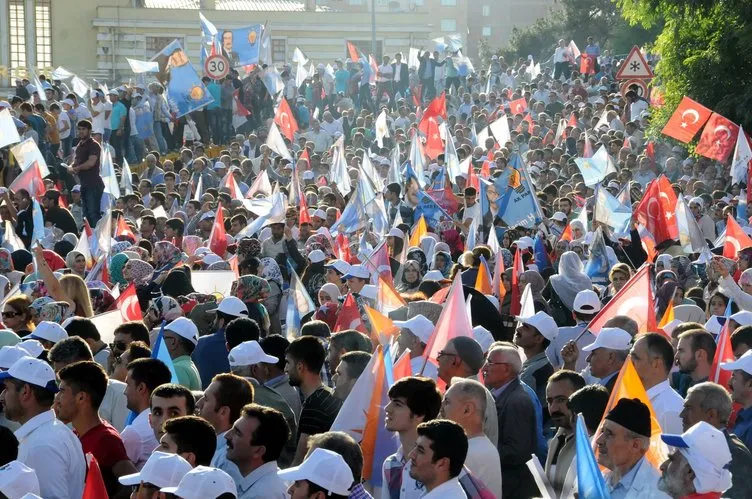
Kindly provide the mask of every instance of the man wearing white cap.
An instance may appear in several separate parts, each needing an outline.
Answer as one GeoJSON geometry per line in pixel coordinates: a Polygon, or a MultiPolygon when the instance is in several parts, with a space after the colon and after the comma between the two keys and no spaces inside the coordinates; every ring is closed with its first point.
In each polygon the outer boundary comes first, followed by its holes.
{"type": "Polygon", "coordinates": [[[370,277],[370,271],[363,265],[358,264],[354,265],[351,265],[347,273],[341,279],[346,280],[350,292],[356,295],[360,293],[365,285],[368,284],[370,277]]]}
{"type": "Polygon", "coordinates": [[[130,495],[139,499],[157,499],[161,488],[178,486],[182,479],[192,468],[189,462],[179,455],[155,451],[151,455],[140,472],[129,475],[125,475],[119,478],[120,483],[127,486],[137,487],[135,494],[130,495]]]}
{"type": "Polygon", "coordinates": [[[721,369],[728,371],[733,371],[729,384],[734,402],[742,405],[742,409],[738,412],[735,425],[732,432],[738,436],[748,448],[752,448],[752,351],[748,351],[744,355],[734,362],[721,363],[721,369]]]}
{"type": "MultiPolygon", "coordinates": [[[[573,315],[576,322],[576,326],[560,327],[557,335],[546,350],[546,354],[550,362],[555,369],[561,368],[564,363],[560,351],[571,341],[576,340],[576,344],[580,352],[586,346],[595,341],[595,336],[590,332],[582,333],[590,322],[601,309],[601,302],[597,294],[591,289],[579,291],[575,297],[573,304],[573,315]]],[[[579,373],[587,367],[586,355],[580,354],[573,368],[579,373]]]]}
{"type": "Polygon", "coordinates": [[[400,328],[400,332],[397,339],[400,350],[400,357],[408,348],[411,361],[411,371],[413,375],[422,375],[436,380],[438,375],[438,367],[434,364],[423,357],[423,353],[434,331],[435,327],[433,323],[423,315],[418,314],[414,317],[406,321],[394,321],[394,325],[400,328]]]}
{"type": "Polygon", "coordinates": [[[543,406],[547,403],[545,393],[547,380],[553,374],[554,370],[547,358],[545,352],[551,341],[555,339],[558,333],[558,327],[553,319],[546,313],[541,311],[530,317],[517,317],[518,324],[514,337],[514,343],[524,351],[526,358],[522,365],[520,380],[534,390],[543,406]]]}
{"type": "Polygon", "coordinates": [[[723,433],[706,422],[699,422],[682,434],[663,434],[660,439],[675,449],[661,466],[662,475],[658,483],[658,489],[676,499],[688,498],[718,499],[731,485],[731,475],[727,469],[732,458],[723,433]]]}
{"type": "Polygon", "coordinates": [[[183,317],[179,317],[165,326],[164,331],[164,341],[173,363],[174,368],[178,378],[178,382],[190,390],[202,390],[201,379],[198,370],[193,362],[191,358],[191,354],[194,350],[198,342],[198,329],[194,322],[187,318],[183,317]]]}
{"type": "Polygon", "coordinates": [[[310,498],[321,491],[324,497],[331,499],[343,499],[349,496],[349,490],[353,482],[352,472],[342,456],[332,451],[320,448],[315,448],[302,465],[276,472],[281,479],[292,483],[288,490],[291,499],[310,498]]]}
{"type": "Polygon", "coordinates": [[[15,362],[8,371],[0,373],[0,381],[4,383],[4,388],[0,396],[0,402],[4,404],[6,417],[23,425],[14,433],[19,440],[18,460],[39,473],[41,497],[55,499],[80,498],[83,492],[86,469],[86,464],[80,441],[67,426],[57,420],[51,408],[57,388],[54,371],[45,361],[24,357],[15,362]]]}
{"type": "Polygon", "coordinates": [[[198,466],[183,476],[177,487],[166,487],[159,490],[163,493],[170,494],[180,499],[223,499],[236,498],[236,488],[233,479],[226,473],[216,468],[202,466],[198,466]]]}
{"type": "Polygon", "coordinates": [[[599,383],[607,388],[610,394],[613,389],[617,376],[623,364],[626,360],[630,347],[632,337],[629,333],[622,329],[614,327],[613,328],[603,327],[593,343],[583,348],[583,351],[589,352],[587,357],[587,361],[590,367],[591,374],[599,379],[599,383]]]}
{"type": "Polygon", "coordinates": [[[49,350],[57,342],[68,337],[68,335],[64,328],[59,324],[48,321],[41,321],[29,337],[30,338],[40,341],[46,350],[49,350]]]}
{"type": "Polygon", "coordinates": [[[312,230],[316,231],[323,225],[326,220],[326,212],[321,209],[316,209],[311,218],[311,226],[312,230]]]}
{"type": "Polygon", "coordinates": [[[4,466],[0,467],[0,496],[9,499],[23,499],[30,496],[28,494],[35,494],[30,497],[37,497],[40,493],[40,485],[35,470],[27,466],[20,461],[14,460],[4,466]]]}

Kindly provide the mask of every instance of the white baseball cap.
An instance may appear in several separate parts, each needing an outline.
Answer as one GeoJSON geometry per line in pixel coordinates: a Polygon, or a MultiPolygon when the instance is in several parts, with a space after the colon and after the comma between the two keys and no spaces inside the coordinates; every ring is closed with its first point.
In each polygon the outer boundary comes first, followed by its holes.
{"type": "Polygon", "coordinates": [[[160,489],[161,492],[172,494],[183,499],[209,499],[216,498],[224,494],[229,493],[236,497],[237,493],[237,488],[233,479],[225,472],[219,469],[200,465],[185,474],[177,487],[167,487],[160,489]]]}
{"type": "Polygon", "coordinates": [[[46,362],[42,360],[29,357],[23,357],[18,360],[6,371],[0,373],[0,381],[12,378],[44,388],[49,391],[54,392],[58,391],[55,374],[51,366],[46,362]]]}
{"type": "Polygon", "coordinates": [[[313,214],[313,217],[317,217],[325,220],[326,218],[326,213],[324,210],[320,209],[316,209],[313,214]]]}
{"type": "Polygon", "coordinates": [[[566,214],[562,212],[556,212],[550,217],[554,220],[561,222],[566,222],[567,218],[566,214]]]}
{"type": "Polygon", "coordinates": [[[20,461],[14,460],[5,465],[0,468],[0,493],[11,499],[19,499],[24,497],[28,494],[40,494],[40,488],[38,479],[34,469],[27,466],[20,461]]]}
{"type": "Polygon", "coordinates": [[[308,259],[313,263],[319,263],[325,260],[327,258],[326,257],[325,253],[321,250],[316,249],[316,250],[311,251],[308,255],[308,259]]]}
{"type": "Polygon", "coordinates": [[[376,301],[375,300],[377,299],[378,289],[375,285],[369,284],[364,285],[359,294],[362,297],[376,301]]]}
{"type": "Polygon", "coordinates": [[[730,316],[729,318],[733,320],[741,326],[752,325],[752,311],[742,310],[730,316]]]}
{"type": "Polygon", "coordinates": [[[422,281],[440,281],[445,279],[445,278],[441,271],[437,270],[431,270],[425,274],[422,279],[422,281]]]}
{"type": "Polygon", "coordinates": [[[30,335],[30,338],[41,340],[49,341],[53,343],[56,343],[68,337],[68,335],[64,328],[60,324],[48,321],[41,321],[30,335]]]}
{"type": "Polygon", "coordinates": [[[484,327],[479,325],[473,328],[472,333],[473,333],[473,337],[480,345],[484,354],[487,353],[491,345],[495,340],[492,335],[491,332],[484,327]]]}
{"type": "Polygon", "coordinates": [[[593,290],[587,289],[578,292],[575,298],[573,305],[574,311],[577,312],[591,315],[601,310],[601,302],[597,294],[593,290]]]}
{"type": "Polygon", "coordinates": [[[743,354],[737,361],[721,363],[720,368],[727,371],[741,370],[750,375],[752,375],[752,349],[743,354]]]}
{"type": "Polygon", "coordinates": [[[206,253],[202,258],[203,263],[208,266],[213,264],[216,263],[223,261],[223,260],[220,256],[213,253],[206,253]]]}
{"type": "Polygon", "coordinates": [[[422,315],[419,314],[408,320],[404,321],[394,321],[394,325],[397,327],[406,329],[419,338],[422,343],[426,344],[428,343],[435,328],[434,324],[429,319],[422,315]]]}
{"type": "Polygon", "coordinates": [[[701,494],[725,491],[731,487],[732,483],[731,475],[728,469],[732,456],[724,433],[706,422],[702,421],[694,425],[681,435],[673,434],[662,434],[661,439],[668,445],[674,447],[685,457],[695,475],[693,482],[696,493],[701,494]]]}
{"type": "Polygon", "coordinates": [[[243,342],[231,349],[228,356],[229,365],[238,367],[255,365],[262,362],[265,363],[276,364],[280,361],[277,357],[266,354],[261,347],[258,341],[253,340],[243,342]]]}
{"type": "Polygon", "coordinates": [[[516,317],[516,320],[523,324],[529,325],[534,328],[549,341],[553,341],[558,334],[558,327],[553,318],[543,311],[539,311],[534,315],[530,317],[516,317]]]}
{"type": "Polygon", "coordinates": [[[398,228],[394,227],[395,228],[390,229],[389,233],[387,234],[388,236],[397,237],[401,239],[404,239],[404,232],[398,228]]]}
{"type": "Polygon", "coordinates": [[[178,486],[181,480],[192,468],[189,462],[177,454],[170,454],[158,451],[154,451],[150,456],[139,473],[124,475],[119,478],[120,483],[127,486],[138,485],[142,482],[150,484],[160,488],[178,486]]]}
{"type": "Polygon", "coordinates": [[[628,332],[620,328],[612,327],[614,328],[602,328],[600,332],[596,337],[594,342],[582,348],[583,351],[592,351],[601,348],[623,351],[629,350],[632,337],[628,332]]]}
{"type": "Polygon", "coordinates": [[[248,309],[246,304],[238,298],[234,296],[229,296],[222,299],[216,311],[235,317],[248,316],[248,309]]]}
{"type": "Polygon", "coordinates": [[[346,262],[342,260],[337,259],[332,261],[325,265],[325,268],[332,268],[341,274],[346,275],[349,271],[351,266],[346,262]]]}
{"type": "Polygon", "coordinates": [[[3,346],[0,350],[0,369],[7,370],[20,359],[24,357],[28,357],[29,353],[24,349],[17,346],[3,346]]]}
{"type": "Polygon", "coordinates": [[[326,449],[316,448],[301,465],[278,471],[278,476],[284,480],[290,482],[300,480],[307,480],[317,485],[330,493],[345,496],[349,496],[349,490],[353,483],[353,477],[351,469],[346,463],[341,455],[326,449]]]}
{"type": "Polygon", "coordinates": [[[343,279],[355,278],[368,279],[370,278],[370,272],[365,266],[358,264],[350,266],[348,271],[343,277],[343,279]]]}
{"type": "Polygon", "coordinates": [[[44,350],[43,346],[38,340],[30,338],[22,341],[14,346],[22,349],[26,351],[31,358],[37,358],[41,355],[44,350]]]}
{"type": "Polygon", "coordinates": [[[179,336],[190,341],[195,345],[198,343],[198,329],[194,322],[185,317],[179,317],[165,326],[165,331],[169,331],[173,332],[179,336]]]}
{"type": "Polygon", "coordinates": [[[518,249],[524,250],[525,249],[532,248],[534,244],[534,240],[528,236],[524,236],[519,239],[513,242],[516,244],[518,249]]]}

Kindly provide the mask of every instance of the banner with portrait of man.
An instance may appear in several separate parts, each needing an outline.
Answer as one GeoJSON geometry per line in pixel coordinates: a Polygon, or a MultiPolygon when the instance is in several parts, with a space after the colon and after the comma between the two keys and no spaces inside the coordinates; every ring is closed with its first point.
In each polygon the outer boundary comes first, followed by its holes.
{"type": "MultiPolygon", "coordinates": [[[[260,51],[264,26],[260,24],[256,24],[236,29],[218,29],[214,38],[214,45],[216,52],[226,57],[232,68],[259,63],[260,51]]],[[[212,50],[211,43],[206,46],[202,52],[202,58],[209,56],[212,50]]],[[[202,40],[211,40],[213,36],[203,31],[203,24],[202,27],[202,40]]]]}
{"type": "Polygon", "coordinates": [[[178,40],[174,40],[153,58],[159,63],[158,80],[167,88],[167,98],[171,111],[178,118],[212,103],[214,99],[203,84],[196,71],[190,63],[186,54],[178,40]]]}

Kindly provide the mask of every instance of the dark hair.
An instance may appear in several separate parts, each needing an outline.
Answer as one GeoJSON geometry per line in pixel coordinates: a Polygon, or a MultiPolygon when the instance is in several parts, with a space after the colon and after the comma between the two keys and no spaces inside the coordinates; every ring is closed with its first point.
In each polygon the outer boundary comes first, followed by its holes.
{"type": "Polygon", "coordinates": [[[732,349],[735,350],[742,345],[746,345],[752,349],[752,325],[746,325],[738,328],[732,333],[730,338],[732,349]]]}
{"type": "Polygon", "coordinates": [[[350,379],[357,379],[362,374],[371,359],[371,354],[369,353],[358,351],[354,351],[346,353],[340,357],[340,363],[345,362],[346,364],[347,374],[350,379]]]}
{"type": "Polygon", "coordinates": [[[331,492],[325,488],[311,481],[312,480],[305,480],[308,484],[308,491],[309,497],[321,491],[327,499],[348,499],[349,496],[335,494],[331,492]]]}
{"type": "Polygon", "coordinates": [[[362,478],[363,460],[363,454],[360,446],[351,436],[344,432],[340,431],[329,431],[324,433],[313,435],[308,439],[308,448],[319,448],[329,450],[340,455],[351,469],[355,484],[360,483],[362,478]]]}
{"type": "MultiPolygon", "coordinates": [[[[227,323],[224,333],[229,350],[246,341],[259,341],[260,335],[260,327],[256,321],[247,317],[235,317],[227,323]]],[[[222,313],[226,317],[234,317],[222,313]]]]}
{"type": "Polygon", "coordinates": [[[406,400],[406,404],[412,413],[417,416],[423,416],[425,421],[429,421],[437,417],[440,410],[442,398],[433,379],[422,377],[410,376],[399,380],[392,385],[388,392],[389,399],[403,398],[406,400]]]}
{"type": "Polygon", "coordinates": [[[73,317],[68,323],[65,328],[65,329],[69,336],[77,336],[83,339],[90,339],[94,341],[101,341],[101,336],[95,324],[90,319],[81,317],[73,317]]]}
{"type": "Polygon", "coordinates": [[[592,434],[596,431],[603,417],[610,396],[608,390],[605,386],[593,384],[584,387],[571,394],[566,405],[573,414],[582,413],[587,428],[592,434]]]}
{"type": "Polygon", "coordinates": [[[285,353],[290,344],[290,342],[284,336],[273,334],[259,340],[259,343],[264,353],[278,358],[279,360],[275,367],[280,369],[284,369],[285,363],[285,353]]]}
{"type": "Polygon", "coordinates": [[[468,450],[468,440],[464,430],[460,425],[452,421],[443,419],[439,419],[421,423],[417,427],[417,434],[431,440],[430,448],[433,452],[432,462],[435,463],[438,459],[449,458],[449,474],[450,478],[458,477],[463,468],[468,450]]]}
{"type": "Polygon", "coordinates": [[[710,333],[704,330],[690,330],[692,331],[687,331],[679,335],[679,340],[686,338],[690,339],[690,345],[693,356],[698,350],[705,350],[709,364],[715,356],[716,346],[714,338],[710,333]]]}
{"type": "Polygon", "coordinates": [[[573,391],[576,391],[586,386],[586,382],[584,378],[579,373],[569,370],[564,369],[557,371],[550,376],[548,380],[548,384],[555,382],[568,381],[573,391]]]}
{"type": "Polygon", "coordinates": [[[364,334],[354,329],[350,329],[335,333],[329,338],[330,349],[331,348],[338,350],[344,349],[347,352],[359,351],[364,352],[371,353],[373,347],[370,338],[364,334]]]}
{"type": "Polygon", "coordinates": [[[104,398],[107,389],[108,381],[108,377],[104,370],[98,363],[91,361],[80,361],[69,365],[60,370],[58,374],[60,380],[70,384],[75,393],[84,392],[89,396],[92,408],[98,410],[104,398]]]}
{"type": "Polygon", "coordinates": [[[130,344],[127,350],[125,351],[129,353],[129,358],[131,362],[138,359],[143,358],[150,358],[152,353],[151,350],[147,344],[141,341],[134,341],[130,343],[130,344]]]}
{"type": "Polygon", "coordinates": [[[265,446],[265,451],[263,458],[264,462],[277,461],[290,437],[290,430],[283,414],[275,409],[253,403],[243,406],[241,413],[243,417],[251,417],[257,419],[259,423],[256,429],[251,436],[251,441],[254,445],[265,446]]]}
{"type": "Polygon", "coordinates": [[[77,336],[70,336],[56,343],[48,352],[48,362],[54,363],[70,364],[81,361],[92,361],[93,357],[92,353],[87,343],[81,338],[77,336]]]}
{"type": "MultiPolygon", "coordinates": [[[[155,397],[165,398],[169,399],[170,398],[181,397],[185,399],[186,412],[192,415],[195,411],[195,399],[191,391],[182,385],[167,382],[159,385],[151,392],[150,402],[155,397]]],[[[133,363],[133,361],[129,366],[129,368],[133,363]]]]}
{"type": "Polygon", "coordinates": [[[88,119],[84,119],[77,122],[77,127],[81,128],[85,128],[89,130],[92,130],[92,124],[88,119]]]}
{"type": "Polygon", "coordinates": [[[133,341],[141,341],[148,345],[150,344],[149,331],[148,329],[142,321],[132,321],[121,324],[114,329],[114,334],[125,334],[130,335],[133,341]]]}
{"type": "Polygon", "coordinates": [[[320,372],[325,361],[326,353],[322,342],[319,338],[312,336],[301,336],[292,341],[286,351],[286,354],[293,358],[297,362],[302,362],[306,367],[308,371],[316,373],[320,372]]]}
{"type": "Polygon", "coordinates": [[[184,234],[185,223],[181,219],[177,218],[171,218],[166,221],[166,226],[176,231],[180,237],[184,234]]]}
{"type": "Polygon", "coordinates": [[[239,417],[244,406],[254,402],[254,388],[250,381],[245,378],[232,374],[226,373],[222,373],[215,376],[212,381],[218,383],[218,389],[216,395],[217,400],[215,405],[217,409],[225,406],[230,409],[230,422],[236,421],[239,417]]]}
{"type": "Polygon", "coordinates": [[[643,337],[645,338],[649,355],[654,357],[658,357],[662,360],[666,373],[670,372],[674,363],[674,351],[673,347],[669,341],[664,335],[657,333],[647,333],[638,336],[638,338],[643,337]]]}
{"type": "Polygon", "coordinates": [[[216,451],[217,439],[215,431],[211,424],[205,420],[196,416],[188,415],[166,420],[163,424],[162,430],[170,436],[176,445],[178,454],[187,453],[189,452],[194,454],[196,459],[196,465],[210,466],[213,456],[216,451]]]}
{"type": "Polygon", "coordinates": [[[313,320],[308,322],[301,327],[300,332],[300,336],[311,336],[321,338],[329,338],[331,335],[331,330],[329,326],[326,322],[319,320],[313,320]]]}
{"type": "Polygon", "coordinates": [[[133,379],[136,386],[141,383],[145,384],[150,394],[159,386],[165,384],[170,383],[172,376],[170,370],[161,360],[150,358],[142,358],[130,362],[127,367],[129,372],[128,376],[133,379]]]}

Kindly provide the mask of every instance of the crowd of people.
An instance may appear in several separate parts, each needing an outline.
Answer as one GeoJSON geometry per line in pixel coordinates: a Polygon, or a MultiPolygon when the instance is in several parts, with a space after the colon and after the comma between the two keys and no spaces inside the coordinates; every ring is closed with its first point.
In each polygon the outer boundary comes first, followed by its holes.
{"type": "MultiPolygon", "coordinates": [[[[582,445],[594,452],[602,470],[590,470],[612,498],[752,498],[752,453],[752,246],[724,254],[724,233],[733,221],[749,234],[740,183],[732,183],[729,164],[694,156],[663,137],[645,138],[652,108],[633,88],[623,92],[612,76],[618,65],[590,39],[585,52],[598,62],[584,75],[564,40],[554,56],[554,68],[535,69],[531,60],[507,61],[495,55],[489,69],[474,73],[456,53],[420,52],[418,67],[409,67],[400,54],[384,58],[373,79],[363,62],[337,60],[297,84],[293,66],[282,67],[280,95],[270,95],[262,66],[242,78],[235,70],[225,81],[204,80],[214,104],[177,118],[159,81],[93,89],[85,100],[66,89],[66,83],[39,76],[42,89],[24,80],[0,109],[9,111],[22,139],[33,138],[50,171],[41,183],[20,181],[31,166],[2,147],[0,286],[3,328],[0,332],[0,497],[87,498],[96,462],[108,497],[247,498],[516,499],[547,496],[546,483],[556,497],[602,497],[585,485],[582,445]],[[649,248],[637,214],[622,233],[603,221],[599,195],[604,191],[636,208],[658,182],[666,182],[685,204],[710,256],[675,236],[649,248]],[[386,390],[373,401],[362,429],[346,427],[347,411],[386,357],[386,390]],[[635,299],[661,322],[645,326],[626,304],[615,308],[624,289],[647,271],[652,295],[635,299]],[[131,293],[143,313],[106,333],[95,319],[126,304],[122,298],[131,293]],[[234,281],[228,294],[198,292],[194,287],[202,271],[225,271],[234,281]],[[601,148],[615,169],[592,185],[580,161],[601,148]],[[510,196],[520,195],[530,186],[536,213],[510,223],[510,196]],[[656,423],[669,454],[664,463],[650,460],[656,423]],[[115,195],[104,177],[104,157],[111,156],[121,193],[115,195]],[[623,383],[633,369],[645,395],[624,396],[623,383]],[[146,108],[152,113],[151,136],[136,121],[146,108]],[[239,101],[251,115],[235,128],[239,101]],[[384,316],[392,332],[379,328],[373,310],[384,316]],[[497,120],[506,120],[508,137],[497,136],[497,120]],[[527,462],[539,459],[541,476],[527,462]],[[591,264],[605,257],[605,271],[591,264]],[[280,119],[282,104],[292,111],[280,119]]],[[[670,223],[675,209],[657,215],[647,212],[670,223]]]]}

